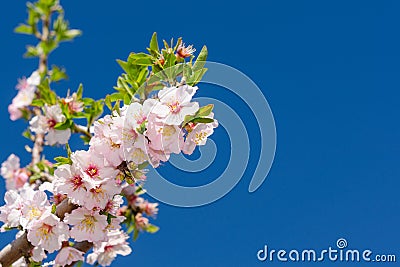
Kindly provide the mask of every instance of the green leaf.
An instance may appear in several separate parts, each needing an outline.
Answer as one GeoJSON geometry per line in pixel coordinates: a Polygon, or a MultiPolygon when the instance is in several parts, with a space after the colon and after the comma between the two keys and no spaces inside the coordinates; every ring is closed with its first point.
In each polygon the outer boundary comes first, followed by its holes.
{"type": "Polygon", "coordinates": [[[65,157],[59,156],[57,157],[54,158],[54,159],[57,163],[56,162],[56,166],[64,165],[65,164],[70,164],[68,165],[72,164],[72,163],[71,159],[65,157]]]}
{"type": "Polygon", "coordinates": [[[39,46],[42,50],[45,55],[47,55],[51,53],[52,51],[58,47],[58,42],[57,42],[54,40],[51,39],[45,42],[43,41],[39,43],[39,46]]]}
{"type": "Polygon", "coordinates": [[[65,69],[62,69],[55,65],[52,65],[52,68],[50,72],[51,73],[50,78],[50,80],[56,82],[65,79],[69,78],[68,77],[66,73],[65,69]]]}
{"type": "Polygon", "coordinates": [[[214,122],[214,120],[210,118],[196,118],[194,119],[190,122],[197,123],[210,123],[214,122]]]}
{"type": "Polygon", "coordinates": [[[32,135],[29,129],[25,130],[22,134],[22,136],[30,140],[31,140],[32,136],[32,135]]]}
{"type": "Polygon", "coordinates": [[[44,106],[45,102],[41,99],[34,99],[31,104],[31,106],[41,107],[44,106]]]}
{"type": "Polygon", "coordinates": [[[203,68],[205,64],[207,59],[208,53],[207,47],[204,45],[201,50],[197,58],[195,63],[194,64],[192,69],[194,73],[195,72],[199,70],[203,69],[203,68]]]}
{"type": "Polygon", "coordinates": [[[186,115],[182,124],[183,126],[190,122],[194,119],[195,119],[195,116],[191,115],[186,115]]]}
{"type": "Polygon", "coordinates": [[[127,92],[124,96],[124,100],[123,100],[125,105],[129,105],[131,102],[131,98],[129,94],[127,92]]]}
{"type": "Polygon", "coordinates": [[[155,232],[159,231],[159,227],[155,226],[156,225],[149,224],[145,230],[147,231],[145,232],[152,233],[157,233],[155,232]]]}
{"type": "Polygon", "coordinates": [[[153,55],[153,56],[157,56],[157,54],[159,51],[159,47],[157,38],[157,34],[158,33],[154,32],[151,39],[150,44],[150,48],[151,52],[158,52],[154,54],[153,55]]]}
{"type": "Polygon", "coordinates": [[[111,98],[110,95],[106,95],[105,100],[105,102],[106,106],[110,109],[108,110],[112,110],[111,98]]]}
{"type": "Polygon", "coordinates": [[[130,64],[144,66],[148,66],[152,65],[153,61],[152,57],[149,55],[144,53],[140,53],[134,54],[136,53],[131,53],[128,59],[128,61],[130,64]]]}
{"type": "Polygon", "coordinates": [[[209,104],[207,105],[199,108],[199,109],[196,113],[196,117],[205,117],[209,115],[212,111],[214,107],[214,105],[213,104],[209,104]]]}
{"type": "Polygon", "coordinates": [[[82,98],[83,92],[83,85],[81,82],[80,84],[77,91],[77,98],[80,99],[82,98]]]}
{"type": "Polygon", "coordinates": [[[21,24],[15,28],[14,31],[15,33],[26,34],[30,35],[33,34],[34,30],[33,32],[33,27],[31,25],[21,24]]]}
{"type": "Polygon", "coordinates": [[[186,83],[192,86],[193,86],[200,82],[203,76],[206,72],[208,70],[207,68],[203,68],[203,69],[198,70],[194,72],[192,76],[188,79],[187,79],[186,83]]]}
{"type": "Polygon", "coordinates": [[[25,51],[24,57],[29,58],[34,57],[38,57],[40,54],[38,48],[30,45],[29,44],[26,48],[26,53],[25,51]]]}
{"type": "Polygon", "coordinates": [[[129,71],[129,63],[119,59],[116,60],[117,62],[126,73],[130,72],[129,71]]]}
{"type": "Polygon", "coordinates": [[[64,122],[61,122],[56,124],[54,127],[54,129],[59,130],[65,130],[69,128],[73,125],[73,121],[68,119],[64,122]]]}
{"type": "Polygon", "coordinates": [[[136,241],[139,235],[139,231],[136,229],[134,229],[134,231],[133,240],[136,241]]]}
{"type": "Polygon", "coordinates": [[[140,164],[139,164],[137,168],[141,170],[145,168],[150,164],[148,163],[150,162],[146,161],[144,162],[140,164]]]}

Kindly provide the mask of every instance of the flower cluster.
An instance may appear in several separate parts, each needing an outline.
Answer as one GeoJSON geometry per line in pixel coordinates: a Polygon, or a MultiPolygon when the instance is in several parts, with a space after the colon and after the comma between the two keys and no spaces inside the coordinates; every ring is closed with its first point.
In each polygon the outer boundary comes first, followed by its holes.
{"type": "MultiPolygon", "coordinates": [[[[55,266],[63,266],[84,258],[82,253],[69,245],[68,241],[80,242],[86,241],[93,243],[93,252],[87,256],[87,263],[109,266],[117,255],[127,255],[132,252],[127,242],[128,236],[122,229],[122,223],[129,222],[127,231],[156,231],[156,227],[149,223],[149,219],[158,213],[158,204],[149,202],[140,196],[144,192],[139,184],[146,179],[145,167],[148,162],[154,167],[158,167],[161,162],[167,161],[172,153],[182,153],[191,154],[197,145],[204,145],[208,137],[217,125],[211,110],[204,112],[197,102],[193,102],[192,97],[199,88],[185,85],[162,88],[156,95],[141,102],[134,102],[94,122],[93,133],[88,150],[79,150],[70,154],[67,164],[60,164],[56,169],[51,183],[45,183],[37,189],[35,184],[26,183],[30,174],[20,168],[18,156],[12,155],[2,164],[1,173],[6,178],[8,191],[5,196],[5,205],[0,208],[0,221],[4,222],[3,230],[16,227],[27,232],[27,238],[35,247],[31,253],[32,260],[39,262],[46,258],[48,253],[59,251],[55,261],[55,266]],[[56,216],[54,207],[66,198],[78,207],[66,215],[62,220],[56,216]],[[53,196],[50,202],[44,190],[49,191],[53,196]],[[125,207],[123,197],[127,199],[125,207]]],[[[43,115],[34,116],[30,122],[31,132],[45,134],[45,139],[48,145],[65,144],[71,135],[70,129],[58,130],[53,127],[66,120],[59,105],[45,106],[43,108],[43,115]]],[[[71,108],[81,109],[74,104],[71,108]]]]}
{"type": "Polygon", "coordinates": [[[11,104],[7,107],[10,114],[10,119],[14,121],[22,117],[23,114],[22,111],[31,104],[34,98],[37,87],[40,83],[40,76],[38,72],[34,71],[29,78],[25,78],[20,79],[16,87],[18,91],[17,95],[13,99],[11,104]]]}
{"type": "Polygon", "coordinates": [[[20,161],[19,157],[13,154],[11,154],[6,161],[2,163],[1,168],[1,176],[5,178],[6,182],[6,189],[8,190],[17,189],[23,187],[24,185],[27,181],[29,177],[29,172],[24,168],[20,168],[20,161]]]}
{"type": "Polygon", "coordinates": [[[43,109],[44,109],[44,115],[37,115],[33,117],[30,121],[30,130],[37,134],[46,134],[45,140],[48,145],[63,144],[67,143],[71,135],[71,130],[68,128],[63,130],[59,130],[55,129],[56,125],[65,121],[65,117],[62,112],[60,105],[55,105],[49,106],[45,105],[43,109]]]}

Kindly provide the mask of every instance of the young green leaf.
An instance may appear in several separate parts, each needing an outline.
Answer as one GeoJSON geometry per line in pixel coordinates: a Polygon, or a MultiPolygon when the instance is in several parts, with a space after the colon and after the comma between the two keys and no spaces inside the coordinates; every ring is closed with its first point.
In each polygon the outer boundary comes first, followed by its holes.
{"type": "Polygon", "coordinates": [[[150,52],[151,52],[153,56],[157,56],[157,55],[159,51],[159,47],[157,38],[157,34],[158,33],[154,32],[151,39],[150,44],[150,52]]]}
{"type": "Polygon", "coordinates": [[[193,72],[199,71],[199,70],[203,69],[203,68],[205,64],[207,59],[208,53],[207,47],[204,45],[201,50],[197,58],[195,64],[194,62],[193,69],[192,67],[193,72]]]}
{"type": "Polygon", "coordinates": [[[33,34],[33,27],[31,25],[21,24],[15,28],[14,31],[15,33],[26,34],[30,35],[33,34]]]}

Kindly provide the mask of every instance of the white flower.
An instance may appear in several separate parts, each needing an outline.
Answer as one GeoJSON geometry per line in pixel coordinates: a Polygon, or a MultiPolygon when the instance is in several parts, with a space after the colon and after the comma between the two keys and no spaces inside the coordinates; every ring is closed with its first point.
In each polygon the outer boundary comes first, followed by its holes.
{"type": "Polygon", "coordinates": [[[28,79],[24,78],[20,79],[16,88],[19,90],[17,96],[13,99],[11,104],[9,105],[8,110],[10,114],[10,119],[13,120],[19,119],[22,115],[21,109],[31,104],[33,99],[34,99],[36,88],[40,83],[40,77],[39,73],[35,70],[28,79]]]}
{"type": "Polygon", "coordinates": [[[54,191],[61,194],[67,194],[73,204],[74,203],[80,205],[84,205],[86,198],[87,189],[86,188],[85,183],[82,172],[77,168],[75,164],[70,165],[66,164],[58,167],[57,168],[54,173],[55,179],[53,182],[54,186],[54,191]]]}
{"type": "Polygon", "coordinates": [[[69,227],[64,222],[60,222],[60,218],[49,212],[45,214],[39,220],[34,222],[28,232],[27,237],[31,244],[35,246],[39,246],[44,249],[50,253],[60,249],[63,241],[67,241],[69,238],[69,227]]]}
{"type": "Polygon", "coordinates": [[[0,221],[4,222],[5,223],[2,228],[7,227],[15,227],[19,226],[20,222],[22,203],[23,205],[23,200],[19,194],[15,191],[11,190],[6,192],[4,198],[5,202],[4,206],[0,207],[0,221]]]}
{"type": "Polygon", "coordinates": [[[186,85],[176,87],[167,87],[159,91],[158,95],[161,104],[158,104],[153,107],[152,112],[161,118],[164,118],[164,122],[169,125],[179,125],[183,122],[186,115],[192,115],[196,113],[199,108],[198,102],[190,102],[194,94],[198,89],[197,87],[193,87],[186,85]],[[165,108],[168,108],[168,112],[169,113],[165,114],[165,108]]]}
{"type": "Polygon", "coordinates": [[[72,247],[63,247],[58,253],[55,259],[55,265],[56,267],[69,265],[75,262],[84,260],[84,252],[83,252],[72,247]]]}
{"type": "Polygon", "coordinates": [[[1,168],[1,174],[6,180],[6,186],[7,190],[18,189],[24,186],[29,177],[28,172],[24,169],[20,169],[20,158],[13,154],[11,154],[6,161],[2,163],[1,168]]]}
{"type": "MultiPolygon", "coordinates": [[[[195,124],[192,126],[189,125],[189,132],[187,135],[182,149],[183,153],[188,154],[192,154],[194,150],[197,145],[205,145],[208,137],[213,134],[215,128],[218,126],[218,122],[215,119],[213,123],[203,123],[195,124]]],[[[213,113],[211,113],[209,117],[213,119],[213,113]]]]}
{"type": "Polygon", "coordinates": [[[103,181],[103,180],[114,179],[119,172],[120,171],[112,167],[106,165],[104,158],[99,155],[93,151],[89,150],[89,151],[80,150],[75,152],[71,155],[72,162],[80,169],[83,175],[83,178],[86,183],[87,189],[90,189],[95,187],[103,181]]]}
{"type": "Polygon", "coordinates": [[[48,133],[45,137],[46,144],[50,145],[61,144],[66,144],[71,136],[71,131],[69,128],[64,130],[58,130],[54,128],[56,124],[65,121],[65,117],[62,113],[61,107],[58,105],[49,106],[45,105],[44,108],[44,115],[38,115],[32,118],[30,122],[30,127],[31,131],[39,134],[43,134],[48,133]]]}
{"type": "Polygon", "coordinates": [[[24,199],[23,206],[21,210],[22,211],[22,215],[20,219],[20,223],[23,228],[26,229],[30,229],[33,223],[40,218],[45,211],[51,209],[51,206],[47,198],[47,194],[42,191],[35,191],[31,194],[33,195],[28,196],[28,199],[24,199]]]}
{"type": "Polygon", "coordinates": [[[35,72],[32,72],[31,76],[26,80],[27,84],[31,86],[38,86],[40,83],[40,79],[41,81],[40,75],[38,71],[33,71],[35,72]]]}
{"type": "Polygon", "coordinates": [[[32,255],[32,259],[36,262],[40,262],[44,259],[48,257],[47,256],[44,249],[40,246],[36,246],[32,249],[31,253],[32,255]]]}
{"type": "Polygon", "coordinates": [[[87,191],[86,198],[84,206],[88,209],[90,210],[94,208],[97,208],[104,209],[109,201],[113,198],[113,196],[120,193],[121,191],[121,187],[117,185],[114,179],[110,179],[104,181],[93,188],[92,188],[87,191]]]}
{"type": "Polygon", "coordinates": [[[105,231],[104,231],[108,224],[107,222],[107,218],[105,215],[101,215],[96,211],[92,211],[85,208],[80,208],[73,210],[70,214],[66,214],[64,221],[65,222],[73,226],[70,232],[72,238],[79,242],[82,241],[96,242],[97,241],[104,241],[107,237],[105,231]]]}
{"type": "Polygon", "coordinates": [[[88,255],[87,260],[88,264],[93,264],[97,261],[101,266],[110,266],[115,257],[119,255],[125,256],[131,254],[132,250],[126,241],[129,238],[128,235],[121,231],[117,230],[118,231],[112,231],[108,232],[108,242],[98,242],[94,243],[94,252],[88,255]]]}

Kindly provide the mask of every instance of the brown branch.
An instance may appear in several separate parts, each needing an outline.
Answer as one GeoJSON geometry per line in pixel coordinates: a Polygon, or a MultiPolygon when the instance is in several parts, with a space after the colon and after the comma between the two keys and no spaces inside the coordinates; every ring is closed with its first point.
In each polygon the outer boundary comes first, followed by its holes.
{"type": "Polygon", "coordinates": [[[11,243],[9,244],[0,251],[0,263],[1,263],[3,267],[7,267],[12,265],[13,263],[19,259],[24,256],[29,256],[30,251],[33,249],[33,245],[29,243],[27,239],[27,235],[25,232],[23,235],[16,239],[11,243]]]}

